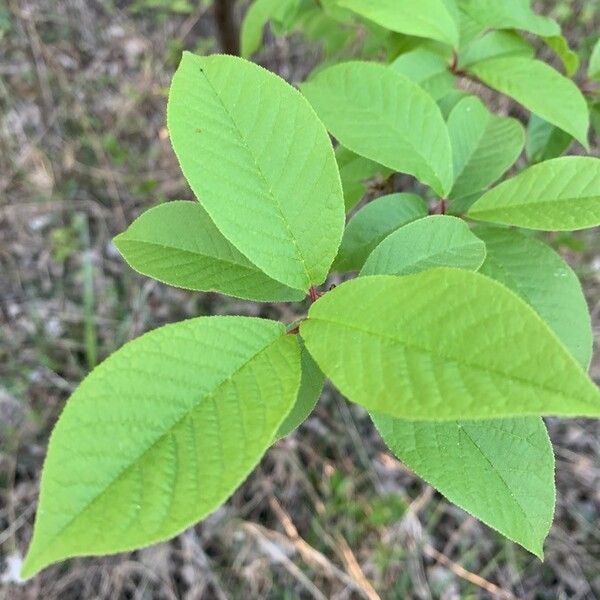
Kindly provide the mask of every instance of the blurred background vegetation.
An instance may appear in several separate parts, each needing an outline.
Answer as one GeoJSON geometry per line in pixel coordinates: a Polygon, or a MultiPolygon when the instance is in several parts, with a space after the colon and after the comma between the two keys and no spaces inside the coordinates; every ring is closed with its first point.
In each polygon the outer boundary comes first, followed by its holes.
{"type": "MultiPolygon", "coordinates": [[[[267,315],[289,320],[290,310],[173,289],[135,274],[122,262],[110,240],[147,207],[172,198],[192,199],[169,145],[165,122],[166,91],[183,49],[204,53],[221,49],[212,2],[197,0],[0,0],[0,599],[234,599],[475,598],[588,599],[600,598],[600,422],[548,420],[557,455],[558,510],[543,563],[447,502],[392,457],[376,434],[365,412],[327,389],[313,415],[296,433],[276,444],[232,499],[208,519],[172,541],[133,553],[105,558],[76,559],[49,569],[24,586],[15,582],[15,575],[31,534],[39,476],[49,432],[70,392],[91,368],[126,341],[164,323],[191,316],[215,314],[267,315]]],[[[600,339],[600,241],[595,230],[583,234],[555,236],[552,240],[581,275],[592,311],[596,339],[600,339]]],[[[573,46],[585,60],[600,30],[600,4],[596,1],[537,1],[537,9],[558,19],[573,46]]],[[[295,38],[277,39],[267,32],[267,43],[256,59],[292,82],[301,80],[319,57],[319,46],[295,38]]],[[[600,380],[600,356],[596,354],[591,375],[600,380]]],[[[238,19],[244,12],[244,1],[235,7],[238,19]]],[[[502,110],[519,114],[509,103],[502,110]]]]}

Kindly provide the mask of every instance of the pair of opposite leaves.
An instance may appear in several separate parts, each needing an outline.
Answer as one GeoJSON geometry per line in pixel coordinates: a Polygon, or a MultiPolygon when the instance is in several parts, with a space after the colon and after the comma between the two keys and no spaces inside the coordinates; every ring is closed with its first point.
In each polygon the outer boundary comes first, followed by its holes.
{"type": "MultiPolygon", "coordinates": [[[[283,325],[256,319],[226,317],[191,320],[157,330],[128,344],[100,365],[74,393],[53,433],[44,470],[34,538],[22,573],[29,576],[50,563],[72,555],[106,553],[134,548],[169,537],[213,510],[232,493],[273,441],[302,391],[301,350],[296,336],[286,335],[283,325]]],[[[415,420],[510,417],[536,414],[599,415],[598,392],[549,328],[524,302],[500,285],[480,275],[454,269],[441,269],[403,278],[384,276],[365,277],[345,284],[315,303],[301,329],[302,337],[319,366],[350,399],[389,418],[415,420]],[[494,400],[481,406],[481,397],[494,400]]],[[[296,92],[286,92],[290,107],[272,99],[270,117],[257,109],[271,96],[267,82],[288,89],[282,82],[261,69],[229,57],[187,58],[183,65],[193,65],[195,78],[206,79],[201,106],[193,102],[198,85],[183,86],[184,115],[170,116],[171,133],[185,142],[177,151],[185,173],[211,216],[222,232],[275,279],[298,289],[323,280],[340,242],[316,237],[344,211],[339,182],[331,148],[324,129],[296,92]],[[249,195],[250,211],[241,203],[234,210],[218,186],[249,195]],[[295,126],[285,131],[293,147],[282,147],[275,125],[285,126],[284,111],[295,126]],[[206,174],[190,173],[202,150],[211,158],[206,174]],[[280,241],[289,244],[285,271],[275,264],[280,241]],[[298,185],[312,193],[299,195],[308,205],[281,202],[283,192],[296,199],[298,185]],[[259,236],[262,219],[277,219],[268,233],[270,246],[259,236]],[[242,99],[253,98],[257,105],[240,117],[235,107],[246,106],[242,99]],[[220,193],[220,203],[205,202],[210,190],[220,193]],[[248,72],[254,96],[241,84],[248,72]],[[295,155],[296,145],[303,140],[308,148],[295,155]],[[286,169],[289,156],[300,164],[286,169]],[[326,257],[315,255],[315,244],[326,257]],[[305,213],[318,218],[305,222],[305,213]],[[240,178],[230,184],[232,172],[240,178]],[[320,146],[325,152],[315,161],[320,146]],[[322,200],[327,209],[317,210],[322,200]]],[[[539,553],[542,543],[537,532],[523,536],[522,544],[539,553]]]]}

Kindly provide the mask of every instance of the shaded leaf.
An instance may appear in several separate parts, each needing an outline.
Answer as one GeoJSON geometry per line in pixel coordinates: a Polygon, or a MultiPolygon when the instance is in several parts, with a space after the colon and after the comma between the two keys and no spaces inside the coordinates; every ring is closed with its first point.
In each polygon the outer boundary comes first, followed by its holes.
{"type": "Polygon", "coordinates": [[[271,279],[243,256],[219,231],[199,203],[186,201],[175,201],[162,204],[146,211],[132,223],[126,231],[115,238],[114,243],[130,266],[138,272],[170,285],[198,291],[215,291],[246,299],[261,301],[300,301],[304,296],[303,292],[289,288],[271,279]]]}
{"type": "Polygon", "coordinates": [[[448,193],[452,178],[451,151],[446,127],[439,109],[431,97],[412,81],[388,67],[379,64],[354,61],[333,66],[319,72],[317,76],[302,85],[301,89],[329,130],[343,145],[354,152],[395,170],[413,175],[431,187],[442,196],[448,193]]]}

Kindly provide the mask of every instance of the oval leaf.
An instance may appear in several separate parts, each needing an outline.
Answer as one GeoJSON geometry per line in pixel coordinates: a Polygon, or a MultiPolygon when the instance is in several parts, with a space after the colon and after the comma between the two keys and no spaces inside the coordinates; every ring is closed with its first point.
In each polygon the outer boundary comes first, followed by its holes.
{"type": "Polygon", "coordinates": [[[390,68],[379,64],[355,61],[336,65],[319,72],[314,78],[302,85],[301,89],[329,130],[342,144],[354,152],[400,172],[408,173],[430,186],[440,195],[445,196],[452,184],[452,171],[450,143],[446,127],[439,109],[432,98],[411,80],[390,68]]]}
{"type": "Polygon", "coordinates": [[[470,71],[491,87],[513,98],[527,108],[570,134],[577,139],[587,148],[588,146],[587,137],[589,125],[589,111],[585,99],[575,84],[548,65],[540,61],[521,57],[503,57],[484,61],[468,67],[470,71]]]}
{"type": "Polygon", "coordinates": [[[94,370],[71,396],[52,434],[42,476],[39,507],[32,541],[21,573],[27,578],[51,563],[73,556],[106,554],[134,549],[172,537],[214,510],[227,499],[259,461],[295,401],[300,381],[300,351],[296,337],[286,335],[283,325],[271,321],[239,317],[210,317],[190,320],[162,327],[126,344],[94,370]]]}
{"type": "Polygon", "coordinates": [[[426,216],[428,211],[425,202],[417,195],[405,193],[398,193],[380,197],[366,205],[354,215],[347,225],[342,241],[339,254],[333,266],[334,270],[347,271],[359,271],[372,250],[393,231],[410,222],[426,216]]]}
{"type": "Polygon", "coordinates": [[[126,231],[115,238],[113,242],[130,266],[138,272],[173,286],[199,291],[214,291],[250,300],[279,302],[303,300],[304,293],[287,287],[264,274],[234,247],[219,231],[199,203],[187,201],[175,201],[162,204],[145,212],[132,223],[126,231]]]}
{"type": "Polygon", "coordinates": [[[239,58],[221,55],[201,57],[186,52],[173,79],[168,102],[168,125],[173,147],[190,186],[217,227],[230,242],[252,262],[271,277],[295,289],[306,290],[312,284],[322,283],[337,252],[343,229],[344,207],[341,184],[332,146],[324,128],[304,98],[282,79],[258,66],[239,58]]]}
{"type": "Polygon", "coordinates": [[[420,219],[398,229],[383,240],[369,256],[362,270],[361,275],[385,274],[390,275],[405,275],[420,272],[434,267],[447,266],[477,271],[481,266],[486,256],[485,244],[473,234],[468,226],[463,220],[450,216],[437,215],[420,219]]]}
{"type": "Polygon", "coordinates": [[[460,101],[451,112],[447,124],[453,151],[454,174],[455,180],[449,198],[460,198],[470,195],[483,189],[500,178],[517,159],[523,150],[525,138],[524,129],[516,119],[493,115],[477,97],[469,97],[460,101]]]}
{"type": "Polygon", "coordinates": [[[541,230],[571,231],[600,225],[600,159],[589,157],[569,156],[546,161],[528,168],[515,177],[504,182],[484,194],[470,209],[468,215],[474,219],[541,230]]]}
{"type": "Polygon", "coordinates": [[[573,141],[572,136],[543,119],[534,114],[531,114],[527,128],[526,153],[528,159],[530,163],[535,163],[559,157],[569,148],[573,141]]]}
{"type": "Polygon", "coordinates": [[[458,46],[458,32],[456,24],[446,6],[444,0],[421,0],[418,4],[411,0],[379,0],[375,2],[366,2],[362,0],[338,0],[339,5],[347,8],[389,30],[415,36],[429,38],[443,42],[453,46],[458,46]]]}
{"type": "Polygon", "coordinates": [[[314,303],[300,329],[307,348],[321,369],[348,398],[370,410],[401,418],[424,420],[486,419],[531,415],[600,416],[600,392],[555,335],[530,306],[504,286],[485,276],[464,270],[442,268],[404,277],[384,276],[361,277],[343,284],[314,303]]]}
{"type": "Polygon", "coordinates": [[[385,442],[396,456],[418,475],[442,493],[446,498],[543,559],[543,543],[552,522],[555,501],[554,458],[552,447],[542,419],[534,417],[480,421],[459,421],[448,423],[437,423],[396,419],[380,414],[372,414],[373,421],[385,442]]]}
{"type": "Polygon", "coordinates": [[[574,272],[556,252],[541,241],[514,230],[489,227],[478,227],[475,233],[486,243],[487,257],[480,271],[507,286],[533,307],[540,316],[553,330],[582,367],[587,370],[591,362],[593,346],[592,326],[587,303],[578,278],[574,272]]]}

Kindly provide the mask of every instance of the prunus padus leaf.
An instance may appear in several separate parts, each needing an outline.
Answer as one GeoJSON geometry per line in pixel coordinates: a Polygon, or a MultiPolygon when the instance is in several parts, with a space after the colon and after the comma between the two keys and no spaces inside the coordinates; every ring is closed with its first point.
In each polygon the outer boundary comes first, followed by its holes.
{"type": "Polygon", "coordinates": [[[535,163],[559,157],[568,149],[573,142],[573,137],[569,134],[545,120],[535,114],[531,114],[527,128],[526,144],[525,148],[527,157],[530,162],[535,163]]]}
{"type": "Polygon", "coordinates": [[[303,299],[305,293],[290,288],[270,278],[248,260],[224,237],[198,202],[184,201],[174,201],[161,204],[145,212],[132,223],[127,230],[116,237],[113,242],[131,267],[142,274],[174,286],[197,291],[215,291],[241,298],[259,301],[298,301],[303,299]]]}
{"type": "Polygon", "coordinates": [[[542,36],[552,36],[560,34],[560,27],[553,19],[534,13],[531,9],[529,0],[503,0],[499,2],[495,0],[458,0],[459,8],[486,28],[501,29],[519,29],[542,36]]]}
{"type": "Polygon", "coordinates": [[[279,439],[288,435],[303,423],[311,413],[318,401],[324,386],[325,377],[308,352],[303,345],[301,338],[299,338],[301,349],[301,380],[296,400],[290,412],[280,426],[276,434],[275,439],[279,439]]]}
{"type": "Polygon", "coordinates": [[[589,62],[587,72],[588,78],[595,80],[600,80],[600,39],[598,39],[593,48],[591,56],[589,62]]]}
{"type": "Polygon", "coordinates": [[[396,456],[418,475],[439,491],[449,500],[539,557],[543,559],[543,542],[550,528],[554,511],[555,495],[553,450],[542,418],[532,417],[476,421],[458,421],[443,423],[397,419],[375,412],[371,416],[382,438],[396,456]]]}
{"type": "Polygon", "coordinates": [[[308,317],[301,325],[300,331],[307,348],[321,369],[348,399],[370,410],[396,417],[417,420],[487,419],[537,415],[600,416],[600,392],[555,334],[529,305],[503,285],[483,275],[460,269],[440,268],[402,277],[381,275],[357,278],[343,284],[326,294],[311,306],[308,317]]]}
{"type": "Polygon", "coordinates": [[[185,52],[172,82],[167,112],[170,137],[182,169],[192,189],[216,226],[231,243],[253,263],[272,278],[296,289],[307,290],[310,285],[322,283],[337,252],[343,229],[344,205],[340,179],[331,143],[324,127],[301,94],[280,78],[259,66],[233,56],[217,55],[202,57],[185,52]]]}
{"type": "Polygon", "coordinates": [[[545,63],[537,60],[516,56],[485,60],[470,66],[469,70],[489,86],[513,98],[528,109],[572,135],[587,148],[588,144],[589,112],[585,99],[579,89],[573,82],[545,63]]]}
{"type": "Polygon", "coordinates": [[[41,482],[40,498],[34,534],[21,574],[28,578],[49,564],[72,556],[108,554],[137,548],[170,538],[213,511],[233,493],[261,458],[294,403],[300,385],[300,350],[296,337],[286,334],[283,324],[260,319],[239,317],[202,317],[162,327],[126,344],[92,371],[71,396],[51,436],[41,482]]]}
{"type": "Polygon", "coordinates": [[[565,72],[568,77],[572,77],[579,69],[579,56],[570,48],[568,40],[563,35],[556,35],[544,38],[545,43],[550,47],[562,62],[565,72]]]}
{"type": "Polygon", "coordinates": [[[491,277],[504,284],[530,304],[555,333],[583,368],[587,370],[591,362],[593,345],[592,327],[587,303],[578,278],[572,269],[555,251],[542,241],[516,230],[486,226],[475,228],[475,234],[485,242],[487,255],[480,272],[491,277]]]}
{"type": "Polygon", "coordinates": [[[428,212],[427,206],[421,197],[408,193],[396,193],[380,197],[362,207],[350,220],[344,232],[339,253],[334,262],[333,269],[340,271],[359,271],[372,250],[393,231],[406,224],[426,216],[428,212]]]}
{"type": "Polygon", "coordinates": [[[524,128],[516,119],[497,116],[491,113],[477,97],[469,97],[460,101],[451,112],[447,124],[453,151],[453,160],[455,180],[449,198],[459,198],[470,195],[483,189],[500,178],[517,159],[522,152],[525,140],[524,128]]]}
{"type": "Polygon", "coordinates": [[[366,158],[358,155],[344,147],[340,145],[336,149],[336,158],[338,165],[344,193],[345,208],[348,213],[361,199],[366,192],[367,182],[378,175],[382,176],[386,176],[390,174],[390,169],[366,158]]]}
{"type": "Polygon", "coordinates": [[[420,219],[401,227],[386,237],[373,251],[368,257],[361,271],[361,275],[385,274],[390,275],[405,275],[419,272],[432,268],[444,266],[460,268],[477,271],[485,260],[486,252],[485,243],[472,233],[468,225],[462,220],[455,217],[443,215],[436,215],[420,219]]]}
{"type": "Polygon", "coordinates": [[[461,50],[458,56],[458,64],[460,68],[465,68],[472,64],[480,62],[488,59],[512,56],[517,56],[533,58],[535,54],[534,48],[516,32],[508,31],[492,31],[475,40],[461,50]]]}
{"type": "Polygon", "coordinates": [[[470,209],[468,215],[478,220],[523,227],[528,229],[567,231],[587,228],[600,225],[600,159],[591,157],[569,156],[549,160],[530,167],[485,193],[470,209]]]}
{"type": "Polygon", "coordinates": [[[374,2],[366,2],[362,0],[337,0],[340,6],[347,8],[389,30],[409,35],[434,39],[453,46],[458,46],[458,32],[456,24],[443,0],[422,0],[417,3],[412,0],[378,0],[374,2]]]}
{"type": "Polygon", "coordinates": [[[401,54],[390,64],[391,68],[407,77],[416,83],[431,96],[434,100],[438,100],[446,95],[456,87],[453,75],[449,72],[447,58],[441,54],[425,47],[419,47],[414,50],[401,54]]]}
{"type": "Polygon", "coordinates": [[[411,174],[443,196],[449,191],[452,181],[451,149],[446,125],[434,100],[416,84],[390,67],[375,63],[353,61],[329,67],[301,86],[301,90],[311,103],[330,132],[346,147],[359,154],[397,171],[411,174]]]}

